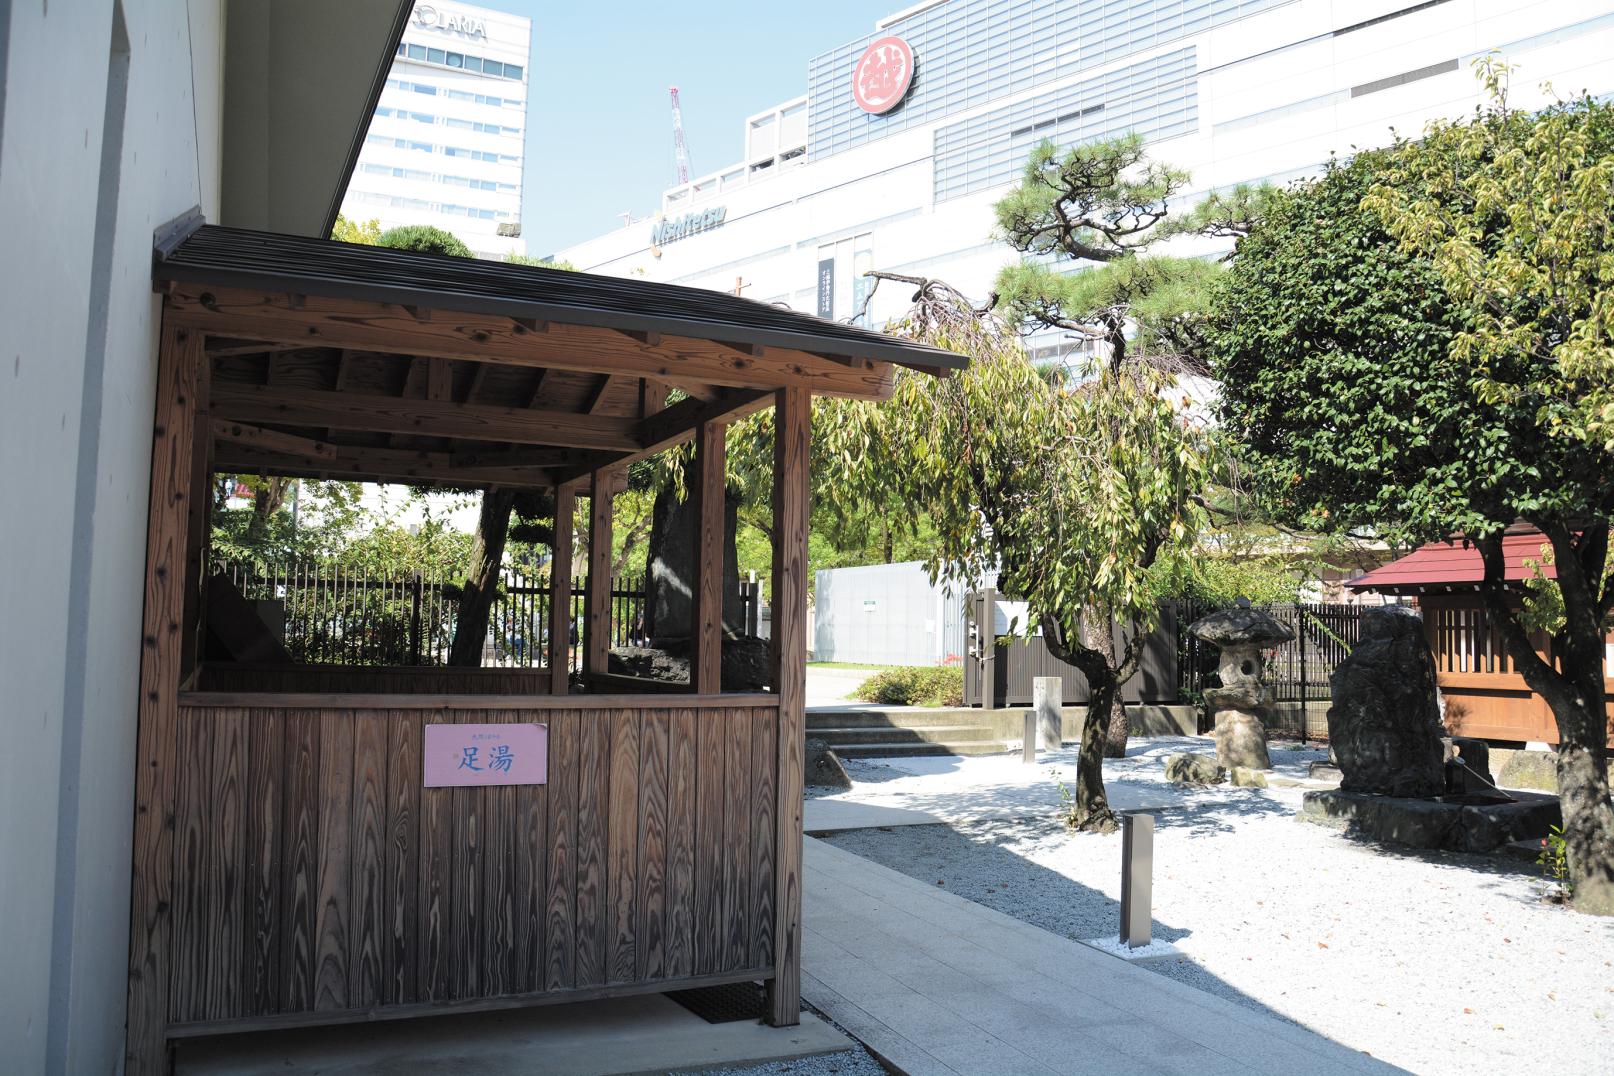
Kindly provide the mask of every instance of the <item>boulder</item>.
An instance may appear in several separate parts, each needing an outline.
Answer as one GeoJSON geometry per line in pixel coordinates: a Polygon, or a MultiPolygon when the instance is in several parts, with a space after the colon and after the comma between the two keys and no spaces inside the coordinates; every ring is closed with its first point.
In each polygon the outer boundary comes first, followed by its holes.
{"type": "Polygon", "coordinates": [[[1330,677],[1332,701],[1328,714],[1330,745],[1343,775],[1341,790],[1404,797],[1435,796],[1445,791],[1443,729],[1439,716],[1434,662],[1424,635],[1422,618],[1407,606],[1391,605],[1364,611],[1361,640],[1330,677]]]}
{"type": "Polygon", "coordinates": [[[805,785],[812,787],[852,788],[852,783],[839,758],[824,740],[810,738],[805,741],[804,759],[805,785]]]}
{"type": "MultiPolygon", "coordinates": [[[[1268,775],[1262,770],[1243,767],[1235,767],[1230,774],[1230,783],[1237,787],[1253,787],[1266,788],[1269,784],[1268,775]]],[[[1287,784],[1292,785],[1293,781],[1287,784]]]]}
{"type": "Polygon", "coordinates": [[[1222,709],[1216,713],[1213,734],[1218,760],[1228,768],[1271,769],[1264,724],[1256,713],[1233,709],[1222,709]]]}
{"type": "Polygon", "coordinates": [[[1226,770],[1213,755],[1183,752],[1170,755],[1165,761],[1165,776],[1170,782],[1188,785],[1207,785],[1223,783],[1226,779],[1226,770]]]}
{"type": "MultiPolygon", "coordinates": [[[[689,640],[669,640],[661,647],[615,647],[608,654],[608,671],[614,674],[629,675],[662,682],[688,684],[690,676],[689,640]]],[[[754,692],[770,689],[769,644],[765,639],[746,637],[725,639],[722,646],[721,661],[721,689],[727,692],[754,692]]]]}
{"type": "Polygon", "coordinates": [[[1507,753],[1497,776],[1497,784],[1506,788],[1516,788],[1534,789],[1557,792],[1556,751],[1517,750],[1507,753]]]}

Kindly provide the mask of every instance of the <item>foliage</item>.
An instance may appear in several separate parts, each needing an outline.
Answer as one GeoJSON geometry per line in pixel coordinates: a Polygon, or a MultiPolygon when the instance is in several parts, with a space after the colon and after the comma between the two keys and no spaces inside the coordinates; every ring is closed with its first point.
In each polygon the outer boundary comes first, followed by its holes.
{"type": "Polygon", "coordinates": [[[1551,825],[1548,836],[1542,839],[1536,862],[1541,869],[1544,877],[1554,884],[1558,895],[1564,900],[1572,900],[1574,891],[1568,865],[1567,845],[1563,829],[1557,825],[1551,825]]]}
{"type": "Polygon", "coordinates": [[[390,248],[468,258],[474,257],[472,250],[461,240],[450,232],[428,225],[405,225],[390,229],[380,235],[376,241],[377,245],[390,248]]]}
{"type": "Polygon", "coordinates": [[[1480,594],[1521,675],[1552,709],[1558,725],[1557,772],[1564,806],[1567,861],[1579,908],[1614,915],[1614,809],[1609,804],[1603,676],[1603,628],[1614,601],[1607,579],[1609,524],[1614,515],[1614,461],[1600,400],[1614,366],[1609,346],[1608,298],[1614,259],[1614,106],[1583,99],[1526,116],[1507,105],[1504,68],[1482,68],[1494,102],[1469,121],[1432,124],[1423,138],[1332,166],[1321,179],[1275,197],[1270,220],[1240,243],[1238,259],[1219,291],[1208,334],[1222,388],[1220,412],[1275,515],[1290,523],[1339,531],[1371,526],[1395,540],[1431,540],[1460,531],[1478,546],[1486,573],[1480,594]],[[1561,624],[1551,635],[1552,663],[1537,653],[1505,572],[1501,533],[1519,519],[1537,528],[1553,551],[1561,624]]]}
{"type": "Polygon", "coordinates": [[[1151,570],[1151,585],[1160,599],[1189,599],[1217,605],[1230,605],[1243,597],[1258,605],[1299,601],[1306,576],[1306,559],[1277,554],[1241,558],[1207,555],[1202,554],[1155,565],[1151,570]]]}
{"type": "Polygon", "coordinates": [[[338,214],[331,235],[332,240],[349,243],[367,245],[379,245],[382,233],[377,219],[359,222],[338,214]]]}
{"type": "Polygon", "coordinates": [[[867,702],[891,705],[909,705],[943,707],[958,707],[963,705],[963,668],[956,666],[933,666],[929,667],[897,667],[884,670],[866,679],[854,692],[855,697],[867,702]]]}
{"type": "Polygon", "coordinates": [[[506,254],[503,260],[507,263],[548,268],[564,271],[573,272],[578,271],[575,265],[567,261],[551,258],[543,258],[510,252],[506,254]]]}

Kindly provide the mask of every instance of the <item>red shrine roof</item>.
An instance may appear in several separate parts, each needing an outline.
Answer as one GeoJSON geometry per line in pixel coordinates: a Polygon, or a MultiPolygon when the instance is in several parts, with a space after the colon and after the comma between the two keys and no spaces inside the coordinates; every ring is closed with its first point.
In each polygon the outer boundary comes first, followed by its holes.
{"type": "MultiPolygon", "coordinates": [[[[1484,569],[1481,554],[1472,542],[1460,537],[1451,540],[1425,544],[1409,554],[1344,584],[1351,589],[1403,594],[1469,588],[1483,582],[1484,569]]],[[[1505,578],[1510,582],[1520,582],[1533,577],[1535,571],[1524,564],[1527,559],[1539,563],[1542,576],[1555,579],[1555,567],[1545,562],[1542,550],[1548,539],[1533,529],[1503,535],[1505,578]]]]}

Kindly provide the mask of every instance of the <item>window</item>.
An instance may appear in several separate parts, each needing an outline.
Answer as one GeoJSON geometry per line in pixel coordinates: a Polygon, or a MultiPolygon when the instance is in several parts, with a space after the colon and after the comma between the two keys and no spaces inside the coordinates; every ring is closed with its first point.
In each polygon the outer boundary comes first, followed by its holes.
{"type": "Polygon", "coordinates": [[[485,59],[482,62],[482,72],[486,74],[498,77],[502,77],[502,64],[496,61],[485,59]]]}
{"type": "Polygon", "coordinates": [[[428,55],[425,47],[412,44],[408,46],[408,58],[412,60],[426,60],[428,55]]]}
{"type": "Polygon", "coordinates": [[[463,54],[450,51],[447,54],[446,62],[448,67],[463,68],[464,62],[464,58],[463,54]]]}
{"type": "Polygon", "coordinates": [[[478,57],[468,55],[464,57],[464,69],[477,72],[483,72],[483,61],[478,57]]]}
{"type": "Polygon", "coordinates": [[[427,58],[428,62],[439,64],[444,64],[446,61],[446,55],[445,50],[434,48],[427,48],[427,58]]]}
{"type": "Polygon", "coordinates": [[[521,66],[506,63],[503,66],[504,77],[513,80],[521,80],[523,76],[523,70],[521,66]]]}

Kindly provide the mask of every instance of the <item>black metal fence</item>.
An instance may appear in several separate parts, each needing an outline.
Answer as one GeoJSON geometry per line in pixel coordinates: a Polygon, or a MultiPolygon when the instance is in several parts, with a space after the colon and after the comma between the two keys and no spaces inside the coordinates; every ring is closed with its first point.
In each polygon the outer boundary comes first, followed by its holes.
{"type": "MultiPolygon", "coordinates": [[[[366,666],[445,665],[456,627],[457,589],[451,581],[420,574],[388,575],[309,561],[273,565],[223,564],[216,566],[271,621],[295,661],[366,666]]],[[[523,669],[542,667],[547,654],[551,589],[547,582],[507,569],[491,608],[482,664],[523,669]]],[[[619,579],[611,590],[611,646],[624,646],[641,640],[645,593],[623,587],[619,579]]],[[[571,643],[580,642],[585,613],[583,581],[574,580],[570,593],[571,643]]],[[[581,658],[576,646],[570,648],[574,669],[581,658]]]]}
{"type": "MultiPolygon", "coordinates": [[[[1362,606],[1325,603],[1280,603],[1257,606],[1290,628],[1296,638],[1266,651],[1267,675],[1279,703],[1289,703],[1277,729],[1312,738],[1325,733],[1324,708],[1307,704],[1326,703],[1330,696],[1329,677],[1360,637],[1362,606]]],[[[1085,679],[1077,670],[1053,657],[1039,635],[1029,639],[996,637],[986,626],[998,623],[995,605],[1001,596],[990,590],[968,595],[971,618],[969,658],[966,662],[965,696],[967,705],[1017,706],[1031,703],[1033,678],[1058,675],[1063,680],[1063,702],[1083,705],[1090,697],[1085,679]]],[[[1127,703],[1202,704],[1205,687],[1216,686],[1217,649],[1192,637],[1186,629],[1196,620],[1226,605],[1182,600],[1162,603],[1156,627],[1144,641],[1138,673],[1121,688],[1127,703]]]]}

